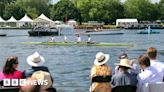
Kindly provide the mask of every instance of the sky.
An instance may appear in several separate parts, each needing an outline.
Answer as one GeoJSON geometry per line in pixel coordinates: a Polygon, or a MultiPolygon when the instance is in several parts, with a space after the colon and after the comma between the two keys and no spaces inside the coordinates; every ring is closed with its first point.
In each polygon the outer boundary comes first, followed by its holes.
{"type": "MultiPolygon", "coordinates": [[[[153,3],[161,1],[159,0],[151,0],[153,3]]],[[[59,1],[60,0],[53,0],[53,3],[55,3],[59,1]]],[[[124,1],[126,0],[122,0],[120,1],[124,1]]]]}

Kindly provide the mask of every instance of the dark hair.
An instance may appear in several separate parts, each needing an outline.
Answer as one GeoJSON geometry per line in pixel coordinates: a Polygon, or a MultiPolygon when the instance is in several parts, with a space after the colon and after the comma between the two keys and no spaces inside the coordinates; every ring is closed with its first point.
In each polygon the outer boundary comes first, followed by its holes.
{"type": "Polygon", "coordinates": [[[140,65],[150,66],[150,60],[148,56],[146,55],[140,55],[138,59],[140,65]]]}
{"type": "Polygon", "coordinates": [[[18,57],[16,56],[11,56],[7,58],[5,65],[3,69],[3,73],[7,75],[12,74],[14,73],[15,69],[13,66],[14,64],[18,64],[18,57]]]}
{"type": "Polygon", "coordinates": [[[131,69],[129,67],[121,66],[120,67],[119,65],[118,70],[120,69],[124,71],[124,72],[128,70],[129,69],[131,69]]]}
{"type": "Polygon", "coordinates": [[[156,48],[152,47],[151,47],[147,49],[147,53],[149,57],[155,59],[157,55],[157,51],[156,48]]]}
{"type": "Polygon", "coordinates": [[[123,52],[121,52],[118,57],[120,59],[127,59],[128,57],[127,53],[123,52]]]}

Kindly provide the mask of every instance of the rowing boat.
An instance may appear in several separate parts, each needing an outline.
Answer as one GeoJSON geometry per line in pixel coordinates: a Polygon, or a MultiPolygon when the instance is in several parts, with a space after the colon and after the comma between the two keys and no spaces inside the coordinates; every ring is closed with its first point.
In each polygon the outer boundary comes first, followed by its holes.
{"type": "Polygon", "coordinates": [[[82,46],[128,46],[132,47],[133,45],[134,44],[126,43],[106,43],[102,42],[98,43],[99,42],[94,43],[80,42],[79,43],[75,42],[23,42],[20,44],[27,44],[40,45],[52,45],[65,46],[75,46],[73,45],[82,46]]]}

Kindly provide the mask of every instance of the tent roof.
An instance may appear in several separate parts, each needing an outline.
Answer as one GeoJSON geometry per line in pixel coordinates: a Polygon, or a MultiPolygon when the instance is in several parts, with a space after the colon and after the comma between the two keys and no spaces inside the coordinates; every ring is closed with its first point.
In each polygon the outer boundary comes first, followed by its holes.
{"type": "Polygon", "coordinates": [[[42,19],[46,21],[53,22],[53,21],[43,14],[42,14],[37,18],[35,20],[39,18],[40,19],[42,19]]]}
{"type": "Polygon", "coordinates": [[[17,20],[12,16],[9,20],[5,21],[8,22],[17,22],[17,20]]]}
{"type": "Polygon", "coordinates": [[[0,15],[0,22],[5,22],[5,21],[0,15]]]}
{"type": "Polygon", "coordinates": [[[25,16],[18,21],[21,22],[32,22],[33,20],[29,17],[28,17],[26,13],[25,16]]]}

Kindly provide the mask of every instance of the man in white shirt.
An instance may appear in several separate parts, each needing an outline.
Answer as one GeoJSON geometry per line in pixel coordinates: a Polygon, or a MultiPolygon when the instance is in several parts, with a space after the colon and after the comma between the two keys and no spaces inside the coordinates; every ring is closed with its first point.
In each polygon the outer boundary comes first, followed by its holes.
{"type": "Polygon", "coordinates": [[[138,60],[140,66],[142,70],[141,69],[141,73],[139,73],[137,77],[138,81],[137,88],[137,92],[142,92],[143,88],[143,86],[147,83],[154,83],[162,81],[161,80],[159,76],[160,75],[157,69],[151,66],[150,65],[150,61],[149,57],[145,55],[141,55],[138,60]]]}
{"type": "Polygon", "coordinates": [[[160,74],[161,81],[163,81],[164,77],[164,63],[161,62],[157,60],[157,49],[153,47],[151,47],[147,49],[147,55],[148,55],[150,59],[151,65],[152,66],[156,68],[160,74]]]}
{"type": "Polygon", "coordinates": [[[79,34],[77,34],[77,43],[81,42],[81,38],[79,34]]]}

